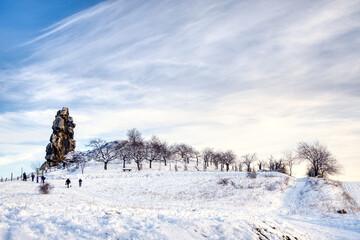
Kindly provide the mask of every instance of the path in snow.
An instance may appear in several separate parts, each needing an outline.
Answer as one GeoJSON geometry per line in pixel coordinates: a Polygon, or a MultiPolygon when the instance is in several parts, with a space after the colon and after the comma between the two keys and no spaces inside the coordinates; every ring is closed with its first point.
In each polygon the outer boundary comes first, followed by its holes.
{"type": "Polygon", "coordinates": [[[283,199],[283,205],[280,209],[285,212],[282,213],[287,214],[292,214],[296,213],[296,210],[299,209],[299,200],[301,200],[302,191],[306,183],[306,178],[300,178],[296,179],[295,184],[288,190],[283,199]]]}

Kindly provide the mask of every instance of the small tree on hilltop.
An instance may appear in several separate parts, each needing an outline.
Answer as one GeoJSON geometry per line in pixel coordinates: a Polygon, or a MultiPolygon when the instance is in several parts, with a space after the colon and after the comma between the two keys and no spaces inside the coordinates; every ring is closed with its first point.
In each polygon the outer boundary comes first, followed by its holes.
{"type": "Polygon", "coordinates": [[[136,162],[138,170],[140,171],[141,169],[142,162],[147,156],[147,149],[145,145],[145,143],[142,137],[140,132],[136,129],[134,128],[127,131],[129,145],[130,153],[131,158],[136,162]]]}
{"type": "Polygon", "coordinates": [[[121,141],[117,141],[116,144],[115,149],[117,152],[117,154],[123,162],[123,168],[127,167],[125,166],[126,162],[130,163],[131,160],[130,155],[130,146],[128,141],[127,140],[123,140],[121,141]]]}
{"type": "Polygon", "coordinates": [[[242,155],[243,162],[246,166],[247,168],[247,172],[251,172],[252,171],[251,167],[251,163],[255,162],[257,159],[256,153],[252,153],[252,154],[249,153],[247,154],[243,156],[242,155]]]}
{"type": "Polygon", "coordinates": [[[292,175],[292,170],[294,165],[297,164],[298,160],[297,156],[292,152],[294,151],[288,150],[286,151],[284,151],[283,156],[284,162],[285,160],[285,165],[288,167],[289,171],[290,172],[288,172],[291,177],[292,175]]]}
{"type": "Polygon", "coordinates": [[[161,148],[161,142],[159,138],[155,135],[153,135],[150,141],[146,143],[147,152],[147,156],[146,157],[149,162],[149,168],[152,168],[152,162],[156,160],[160,160],[161,158],[162,149],[161,148]]]}
{"type": "Polygon", "coordinates": [[[204,165],[204,170],[206,170],[212,160],[214,153],[213,149],[211,148],[207,148],[203,149],[202,153],[204,165]]]}
{"type": "Polygon", "coordinates": [[[70,161],[75,163],[75,164],[81,168],[82,174],[84,174],[84,170],[86,167],[87,163],[87,159],[85,153],[77,151],[73,151],[75,152],[71,152],[69,158],[70,156],[70,161]]]}
{"type": "Polygon", "coordinates": [[[174,146],[170,145],[170,147],[167,142],[162,142],[160,146],[161,154],[161,158],[164,162],[164,165],[167,166],[167,162],[174,154],[174,146]]]}
{"type": "Polygon", "coordinates": [[[229,165],[235,162],[236,158],[236,157],[235,153],[231,150],[228,150],[222,154],[222,161],[224,165],[225,163],[226,167],[226,171],[229,171],[229,165]]]}
{"type": "Polygon", "coordinates": [[[325,145],[320,144],[317,140],[313,143],[299,142],[297,150],[298,156],[302,161],[306,161],[308,164],[308,176],[315,177],[321,175],[323,176],[328,175],[338,174],[342,171],[342,167],[335,158],[325,145]]]}

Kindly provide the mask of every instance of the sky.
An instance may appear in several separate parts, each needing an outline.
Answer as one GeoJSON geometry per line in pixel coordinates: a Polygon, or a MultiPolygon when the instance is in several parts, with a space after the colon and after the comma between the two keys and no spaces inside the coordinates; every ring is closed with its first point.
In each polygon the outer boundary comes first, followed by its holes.
{"type": "MultiPolygon", "coordinates": [[[[199,149],[209,146],[221,150],[233,149],[239,156],[254,152],[263,160],[272,155],[279,157],[284,150],[294,150],[300,141],[312,142],[316,140],[327,146],[344,167],[343,174],[336,177],[345,181],[360,181],[360,37],[360,1],[353,0],[288,1],[284,0],[258,1],[84,1],[39,1],[34,5],[21,1],[0,1],[0,35],[0,55],[0,176],[8,176],[11,170],[20,172],[20,168],[29,169],[32,162],[44,160],[46,146],[52,131],[51,126],[57,111],[66,105],[77,126],[74,130],[78,150],[85,150],[90,139],[97,137],[110,141],[125,138],[127,129],[138,128],[147,139],[153,134],[172,143],[187,143],[199,149]]],[[[303,167],[294,171],[298,177],[304,175],[303,167]]]]}

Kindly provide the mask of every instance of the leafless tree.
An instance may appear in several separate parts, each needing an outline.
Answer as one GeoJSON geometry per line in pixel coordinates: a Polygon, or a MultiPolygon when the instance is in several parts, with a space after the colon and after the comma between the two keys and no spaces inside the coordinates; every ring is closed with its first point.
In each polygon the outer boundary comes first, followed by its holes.
{"type": "Polygon", "coordinates": [[[342,171],[342,167],[335,158],[325,145],[320,144],[317,140],[313,143],[309,143],[303,142],[298,143],[297,153],[300,160],[305,161],[309,164],[308,169],[308,175],[312,177],[322,175],[322,176],[329,175],[338,174],[342,171]]]}
{"type": "Polygon", "coordinates": [[[140,132],[136,129],[135,128],[133,129],[129,129],[127,133],[129,145],[130,155],[132,159],[136,162],[138,170],[140,171],[142,162],[146,157],[147,155],[147,149],[145,145],[145,143],[142,137],[140,132]]]}
{"type": "Polygon", "coordinates": [[[214,152],[212,148],[205,148],[202,152],[203,159],[204,163],[204,170],[206,170],[209,165],[209,164],[213,157],[214,153],[214,152]]]}
{"type": "Polygon", "coordinates": [[[43,162],[39,160],[31,162],[31,168],[35,171],[33,172],[37,172],[38,169],[40,169],[44,162],[43,162]]]}
{"type": "Polygon", "coordinates": [[[176,144],[175,147],[175,151],[178,156],[184,161],[185,165],[189,163],[191,158],[192,156],[193,158],[193,152],[194,152],[193,148],[189,145],[182,143],[184,144],[176,144]]]}
{"type": "Polygon", "coordinates": [[[243,156],[242,155],[243,162],[246,166],[247,168],[247,172],[251,172],[252,171],[251,167],[251,163],[255,162],[257,159],[256,153],[252,153],[252,154],[249,153],[247,154],[243,156]]]}
{"type": "Polygon", "coordinates": [[[268,158],[269,164],[268,162],[269,168],[269,170],[274,171],[275,169],[275,160],[273,156],[274,155],[270,155],[269,160],[268,158]]]}
{"type": "MultiPolygon", "coordinates": [[[[216,171],[219,167],[219,162],[221,165],[222,153],[221,151],[215,151],[211,157],[211,161],[215,166],[216,171]]],[[[222,167],[221,170],[223,170],[222,167]]]]}
{"type": "Polygon", "coordinates": [[[117,150],[117,154],[123,162],[123,168],[127,167],[126,166],[126,162],[129,163],[131,162],[130,154],[131,154],[130,150],[130,146],[129,141],[125,140],[120,140],[122,141],[117,141],[115,147],[116,152],[117,150]]]}
{"type": "Polygon", "coordinates": [[[288,172],[291,177],[292,175],[292,170],[294,165],[297,164],[298,159],[296,155],[295,155],[293,151],[289,150],[287,150],[283,152],[283,158],[285,162],[285,165],[288,167],[289,171],[290,172],[288,172]]]}
{"type": "Polygon", "coordinates": [[[114,160],[118,158],[116,150],[114,145],[113,147],[112,144],[108,143],[104,140],[97,138],[99,139],[92,139],[87,146],[89,146],[93,148],[92,153],[92,157],[94,157],[96,161],[103,162],[104,164],[104,170],[107,170],[107,166],[109,162],[114,160]]]}
{"type": "Polygon", "coordinates": [[[147,154],[146,158],[149,162],[149,168],[152,168],[152,162],[156,160],[160,160],[162,156],[161,155],[162,151],[161,146],[161,142],[159,138],[155,135],[153,135],[149,142],[146,142],[147,154]]]}
{"type": "Polygon", "coordinates": [[[164,162],[165,167],[167,165],[167,161],[174,155],[174,146],[170,145],[168,145],[168,143],[164,141],[165,142],[162,142],[160,146],[161,152],[161,158],[164,162]]]}
{"type": "Polygon", "coordinates": [[[196,159],[196,166],[200,165],[199,164],[199,160],[201,157],[201,153],[195,149],[193,149],[193,154],[196,159]]]}
{"type": "Polygon", "coordinates": [[[266,166],[266,161],[264,160],[259,159],[257,162],[258,168],[258,170],[264,170],[266,166]]]}
{"type": "Polygon", "coordinates": [[[71,152],[70,158],[72,159],[70,161],[74,163],[81,168],[82,174],[84,174],[84,170],[86,167],[87,163],[87,159],[85,155],[85,153],[77,151],[73,151],[75,152],[71,152]]]}
{"type": "Polygon", "coordinates": [[[226,171],[229,171],[229,165],[235,162],[236,157],[235,153],[231,150],[227,150],[226,152],[222,153],[222,163],[226,165],[226,171]]]}

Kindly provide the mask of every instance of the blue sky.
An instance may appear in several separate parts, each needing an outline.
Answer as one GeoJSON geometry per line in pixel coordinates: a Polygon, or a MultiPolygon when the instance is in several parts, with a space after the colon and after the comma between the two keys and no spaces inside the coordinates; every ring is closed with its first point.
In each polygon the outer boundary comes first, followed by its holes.
{"type": "Polygon", "coordinates": [[[57,110],[67,105],[76,123],[75,136],[80,151],[91,137],[101,137],[108,140],[124,138],[127,129],[135,127],[141,130],[147,138],[153,133],[172,142],[186,142],[200,149],[207,146],[222,149],[233,149],[240,156],[250,152],[257,152],[258,156],[265,159],[270,155],[279,156],[282,151],[295,148],[297,142],[318,140],[327,145],[344,166],[345,170],[341,178],[345,180],[359,180],[360,160],[360,127],[359,123],[360,85],[360,3],[354,0],[338,1],[242,1],[229,0],[220,2],[204,1],[112,1],[76,1],[78,5],[69,4],[73,1],[55,1],[53,6],[46,1],[38,1],[39,6],[29,6],[29,11],[21,11],[9,1],[2,3],[14,13],[1,14],[1,35],[6,34],[9,38],[0,40],[0,53],[5,56],[0,61],[0,165],[2,174],[7,174],[7,166],[22,162],[43,159],[46,144],[51,134],[51,125],[57,110]]]}

